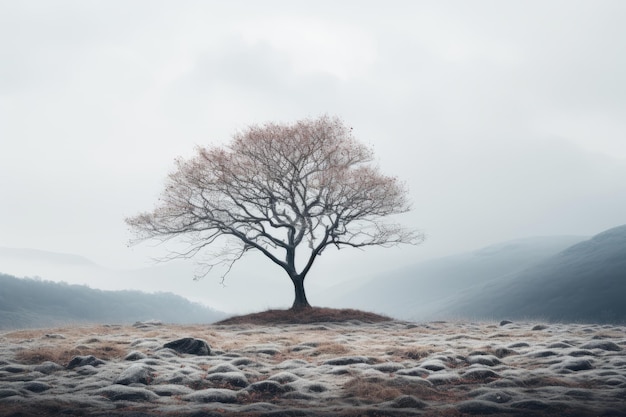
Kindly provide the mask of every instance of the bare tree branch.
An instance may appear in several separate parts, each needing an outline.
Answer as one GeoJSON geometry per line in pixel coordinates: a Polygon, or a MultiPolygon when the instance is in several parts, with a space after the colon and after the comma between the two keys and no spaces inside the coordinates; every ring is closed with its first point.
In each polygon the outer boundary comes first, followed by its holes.
{"type": "Polygon", "coordinates": [[[224,238],[240,242],[213,256],[214,261],[206,264],[205,275],[217,264],[224,264],[227,268],[222,280],[248,250],[257,250],[286,271],[296,287],[296,301],[293,306],[308,306],[302,284],[314,261],[328,246],[361,248],[369,246],[387,246],[419,243],[425,238],[422,234],[383,221],[384,217],[409,211],[406,187],[394,177],[384,176],[373,164],[372,150],[353,139],[351,131],[338,119],[325,116],[314,120],[303,120],[290,125],[269,123],[262,126],[253,126],[235,135],[227,147],[198,147],[192,159],[176,159],[176,170],[169,174],[164,191],[155,210],[126,219],[138,241],[155,238],[163,241],[184,236],[189,246],[183,252],[170,254],[172,258],[194,256],[224,238]]]}

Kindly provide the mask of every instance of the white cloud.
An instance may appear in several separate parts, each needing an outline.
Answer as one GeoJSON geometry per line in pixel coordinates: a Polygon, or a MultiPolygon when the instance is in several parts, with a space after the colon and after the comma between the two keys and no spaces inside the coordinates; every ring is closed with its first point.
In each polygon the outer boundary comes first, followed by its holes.
{"type": "Polygon", "coordinates": [[[376,60],[376,47],[371,35],[361,28],[355,25],[341,23],[331,20],[289,15],[245,20],[238,23],[235,27],[236,32],[240,34],[248,44],[253,45],[261,43],[267,43],[273,48],[289,57],[290,62],[296,72],[305,75],[314,74],[318,72],[329,74],[343,80],[358,77],[365,77],[371,64],[376,60]]]}
{"type": "Polygon", "coordinates": [[[176,155],[190,155],[197,144],[224,143],[234,131],[252,123],[295,120],[327,113],[342,116],[360,139],[374,146],[383,171],[398,175],[409,184],[416,209],[403,219],[432,236],[422,247],[325,255],[314,271],[323,281],[384,267],[391,260],[400,263],[534,234],[590,234],[626,221],[625,167],[626,57],[625,2],[617,1],[589,2],[567,1],[491,2],[441,1],[343,2],[249,2],[187,1],[88,2],[63,0],[52,3],[44,1],[0,2],[0,193],[0,246],[20,246],[77,253],[107,265],[143,265],[157,249],[147,246],[127,250],[128,235],[122,218],[152,207],[176,155]]]}

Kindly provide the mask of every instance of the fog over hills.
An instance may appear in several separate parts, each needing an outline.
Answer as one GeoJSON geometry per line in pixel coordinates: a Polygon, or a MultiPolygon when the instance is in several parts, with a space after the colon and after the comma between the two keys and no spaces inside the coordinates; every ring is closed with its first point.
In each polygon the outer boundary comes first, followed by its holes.
{"type": "Polygon", "coordinates": [[[44,281],[38,278],[18,278],[0,273],[0,329],[40,327],[80,323],[130,323],[143,320],[157,320],[170,323],[210,323],[225,317],[224,313],[219,312],[171,293],[160,293],[150,294],[137,291],[106,291],[94,289],[84,286],[44,281]]]}
{"type": "Polygon", "coordinates": [[[400,269],[391,270],[383,275],[373,277],[364,281],[356,281],[336,286],[318,295],[322,302],[334,307],[342,306],[370,310],[405,319],[420,319],[432,316],[433,312],[438,311],[442,300],[466,290],[494,279],[515,274],[587,238],[578,236],[554,236],[552,237],[538,237],[516,240],[492,245],[476,251],[426,261],[400,269]]]}
{"type": "Polygon", "coordinates": [[[174,293],[191,300],[215,307],[198,296],[202,292],[193,286],[194,269],[192,265],[174,262],[168,263],[158,263],[144,268],[134,269],[115,269],[100,265],[87,258],[78,255],[52,252],[27,248],[0,248],[0,273],[21,277],[34,277],[57,282],[65,282],[69,284],[85,285],[91,288],[110,291],[131,290],[150,292],[158,291],[174,293]]]}
{"type": "Polygon", "coordinates": [[[97,264],[86,258],[78,255],[45,251],[36,249],[14,248],[8,248],[0,247],[0,258],[5,262],[9,259],[13,259],[17,261],[35,262],[41,264],[59,264],[88,267],[97,267],[97,264]]]}
{"type": "Polygon", "coordinates": [[[437,313],[441,314],[480,318],[538,318],[560,321],[603,322],[626,322],[626,224],[606,231],[570,247],[542,262],[534,266],[510,275],[501,277],[452,296],[442,305],[437,313]]]}
{"type": "Polygon", "coordinates": [[[82,285],[102,290],[133,290],[149,292],[170,292],[191,300],[231,314],[242,314],[272,307],[289,307],[294,292],[287,276],[277,271],[262,269],[269,266],[264,259],[256,259],[252,256],[245,260],[245,266],[254,271],[255,262],[261,265],[253,280],[229,279],[221,286],[219,272],[200,280],[193,280],[199,268],[196,264],[197,259],[162,262],[148,260],[145,267],[130,269],[117,269],[101,265],[81,256],[26,248],[17,249],[0,247],[0,272],[19,277],[39,277],[46,280],[82,285]],[[266,288],[273,288],[270,293],[266,288]]]}
{"type": "MultiPolygon", "coordinates": [[[[422,262],[360,280],[347,282],[309,293],[314,305],[343,308],[356,308],[410,320],[453,319],[532,319],[587,322],[625,322],[626,316],[626,224],[601,233],[591,238],[578,236],[556,236],[521,239],[492,245],[475,251],[422,262]]],[[[79,319],[124,322],[154,318],[168,322],[210,322],[224,315],[200,304],[193,304],[194,287],[180,285],[190,280],[193,274],[186,265],[169,264],[133,271],[110,270],[79,256],[24,249],[0,248],[0,270],[5,273],[28,265],[32,274],[59,282],[65,275],[76,280],[61,284],[34,279],[19,279],[1,274],[0,302],[1,326],[48,325],[53,320],[69,321],[79,319]],[[124,288],[150,290],[147,286],[178,294],[147,294],[136,291],[107,292],[102,290],[124,288]],[[91,289],[91,282],[105,283],[109,288],[91,289]],[[94,312],[87,313],[85,300],[89,300],[94,312]]],[[[248,296],[255,291],[255,287],[231,289],[231,296],[248,296]]],[[[275,289],[287,292],[282,298],[291,299],[290,288],[279,280],[275,289]]],[[[268,302],[268,308],[276,308],[268,302]]],[[[203,292],[197,289],[196,296],[203,292]]]]}

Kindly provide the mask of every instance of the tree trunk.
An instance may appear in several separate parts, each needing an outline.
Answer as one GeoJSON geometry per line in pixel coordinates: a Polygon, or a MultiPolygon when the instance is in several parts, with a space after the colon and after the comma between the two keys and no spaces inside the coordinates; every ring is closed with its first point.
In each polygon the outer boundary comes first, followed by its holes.
{"type": "Polygon", "coordinates": [[[295,299],[291,309],[293,310],[300,309],[309,308],[311,307],[307,300],[304,287],[304,277],[300,276],[293,276],[291,278],[294,285],[295,293],[295,299]]]}

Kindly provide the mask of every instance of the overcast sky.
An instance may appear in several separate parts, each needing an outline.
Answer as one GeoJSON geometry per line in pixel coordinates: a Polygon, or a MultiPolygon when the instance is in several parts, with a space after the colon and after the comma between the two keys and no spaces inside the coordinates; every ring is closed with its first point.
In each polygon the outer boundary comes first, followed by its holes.
{"type": "Polygon", "coordinates": [[[154,206],[175,157],[192,155],[195,145],[226,143],[234,132],[253,123],[296,120],[326,114],[339,116],[354,129],[355,136],[374,148],[381,170],[407,181],[414,209],[400,221],[425,232],[429,238],[422,246],[351,253],[346,251],[321,258],[310,279],[326,280],[333,270],[350,277],[402,263],[463,251],[510,239],[541,235],[592,235],[626,221],[626,1],[308,1],[22,1],[0,0],[0,246],[30,248],[79,254],[107,266],[119,268],[144,266],[162,249],[144,245],[127,248],[130,236],[123,219],[154,206]]]}

